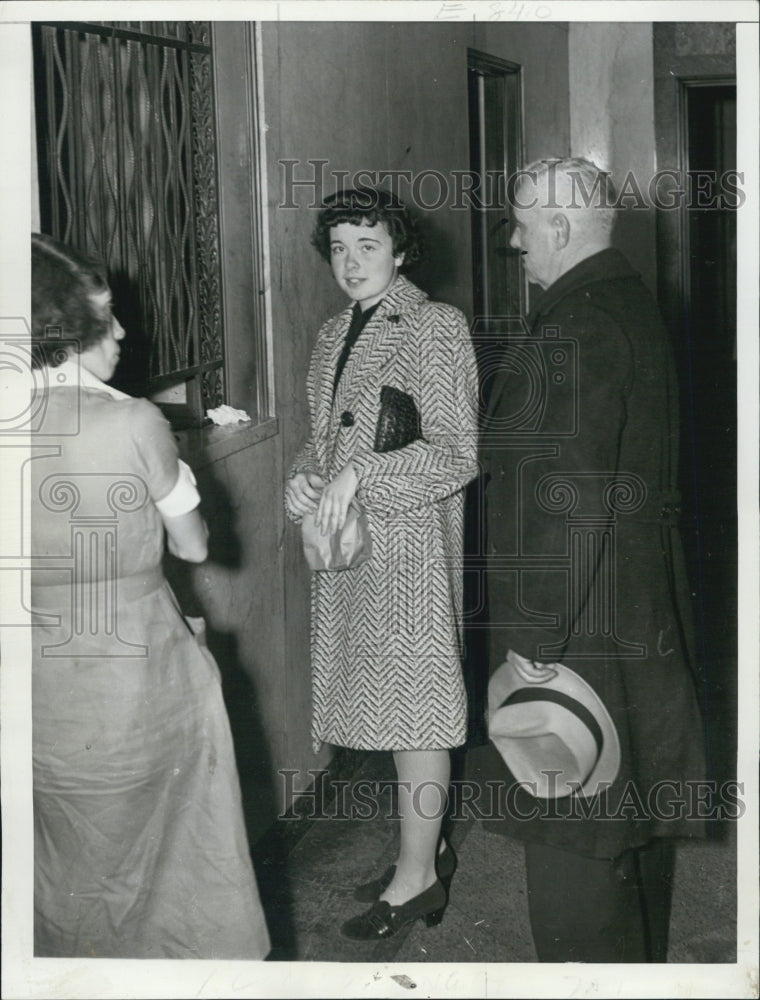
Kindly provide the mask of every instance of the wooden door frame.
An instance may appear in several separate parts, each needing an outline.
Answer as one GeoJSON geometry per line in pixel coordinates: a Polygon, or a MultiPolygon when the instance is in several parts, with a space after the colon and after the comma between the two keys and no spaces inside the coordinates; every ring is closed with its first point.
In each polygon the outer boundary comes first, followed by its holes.
{"type": "MultiPolygon", "coordinates": [[[[524,147],[522,65],[470,47],[467,50],[467,67],[468,75],[472,71],[488,76],[508,77],[514,81],[509,100],[512,109],[505,108],[505,130],[508,123],[507,117],[510,109],[516,122],[516,131],[514,135],[513,165],[509,163],[508,143],[505,142],[505,152],[501,168],[504,180],[504,190],[506,194],[510,170],[520,170],[523,165],[524,147]]],[[[483,302],[482,285],[478,276],[477,255],[481,255],[482,234],[475,209],[471,209],[472,215],[472,236],[473,258],[472,264],[473,296],[473,313],[488,319],[494,318],[487,301],[483,302]]],[[[521,316],[527,308],[527,283],[523,272],[517,294],[521,316]]],[[[504,205],[504,210],[507,215],[510,206],[504,205]]],[[[467,127],[472,133],[472,121],[467,127]]]]}

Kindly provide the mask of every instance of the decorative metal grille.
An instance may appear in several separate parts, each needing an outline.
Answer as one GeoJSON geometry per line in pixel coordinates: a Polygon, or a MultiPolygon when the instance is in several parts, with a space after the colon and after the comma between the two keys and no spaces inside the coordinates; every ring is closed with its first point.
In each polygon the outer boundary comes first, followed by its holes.
{"type": "Polygon", "coordinates": [[[210,23],[206,22],[63,22],[34,24],[36,105],[40,175],[41,227],[56,237],[98,254],[108,265],[118,304],[130,299],[121,383],[149,395],[176,385],[195,416],[225,401],[223,328],[219,237],[215,114],[210,23]]]}

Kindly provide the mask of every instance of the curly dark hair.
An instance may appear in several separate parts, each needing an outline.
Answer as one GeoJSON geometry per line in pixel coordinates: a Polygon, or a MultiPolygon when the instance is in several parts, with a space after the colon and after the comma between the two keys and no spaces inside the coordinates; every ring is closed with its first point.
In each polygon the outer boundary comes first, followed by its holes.
{"type": "Polygon", "coordinates": [[[411,214],[403,202],[387,191],[366,187],[360,187],[339,192],[325,199],[318,215],[311,242],[323,259],[330,262],[330,229],[342,223],[373,226],[382,222],[391,238],[393,255],[404,254],[404,260],[399,270],[407,271],[421,260],[424,252],[424,241],[411,214]]]}
{"type": "Polygon", "coordinates": [[[101,294],[109,289],[105,267],[102,262],[48,235],[33,233],[31,239],[32,263],[32,342],[33,366],[38,368],[46,365],[57,368],[66,358],[62,340],[79,354],[107,336],[111,325],[110,317],[96,310],[90,300],[90,296],[101,294]]]}

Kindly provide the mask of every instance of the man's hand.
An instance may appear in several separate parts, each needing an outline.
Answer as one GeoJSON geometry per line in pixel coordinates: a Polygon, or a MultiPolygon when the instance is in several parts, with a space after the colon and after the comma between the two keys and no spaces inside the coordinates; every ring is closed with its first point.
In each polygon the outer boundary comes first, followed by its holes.
{"type": "Polygon", "coordinates": [[[325,484],[323,478],[317,473],[310,471],[296,473],[296,475],[287,482],[285,492],[285,500],[291,514],[301,517],[308,513],[313,512],[317,509],[325,484]]]}
{"type": "Polygon", "coordinates": [[[345,523],[348,508],[355,495],[358,484],[358,477],[350,461],[342,470],[323,490],[315,518],[316,525],[320,528],[323,535],[331,534],[341,529],[345,523]]]}
{"type": "Polygon", "coordinates": [[[524,681],[531,684],[543,683],[557,676],[557,671],[551,665],[539,663],[525,658],[521,656],[513,650],[509,650],[507,656],[507,660],[514,668],[524,681]]]}

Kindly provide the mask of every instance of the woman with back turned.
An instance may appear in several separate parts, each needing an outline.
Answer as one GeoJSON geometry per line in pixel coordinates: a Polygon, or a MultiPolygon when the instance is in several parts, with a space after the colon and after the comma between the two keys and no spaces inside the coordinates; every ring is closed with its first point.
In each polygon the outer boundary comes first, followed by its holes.
{"type": "Polygon", "coordinates": [[[32,548],[37,568],[32,577],[33,704],[35,955],[51,957],[262,959],[270,946],[249,855],[233,748],[216,664],[189,629],[161,572],[165,537],[171,554],[197,564],[207,558],[207,528],[198,510],[200,499],[191,470],[178,459],[176,440],[159,410],[147,400],[132,398],[110,387],[125,332],[113,315],[104,268],[96,261],[49,236],[32,236],[32,350],[44,391],[39,401],[44,412],[35,440],[48,446],[32,463],[32,548]]]}

